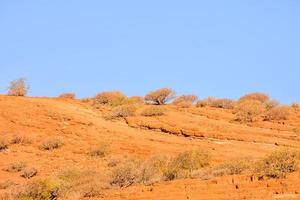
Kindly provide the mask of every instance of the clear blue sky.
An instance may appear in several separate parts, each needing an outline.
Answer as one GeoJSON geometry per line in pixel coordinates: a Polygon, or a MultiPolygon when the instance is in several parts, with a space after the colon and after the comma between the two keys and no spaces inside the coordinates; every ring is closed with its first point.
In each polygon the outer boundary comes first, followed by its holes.
{"type": "Polygon", "coordinates": [[[263,91],[285,103],[300,100],[300,1],[296,0],[183,0],[179,1],[173,0],[111,0],[107,1],[101,0],[0,0],[0,92],[4,93],[10,80],[20,77],[26,77],[31,86],[30,96],[55,96],[62,92],[74,91],[81,97],[92,96],[100,91],[118,89],[129,95],[143,95],[150,90],[166,86],[174,88],[179,94],[194,93],[202,97],[211,96],[236,98],[248,92],[263,91]]]}

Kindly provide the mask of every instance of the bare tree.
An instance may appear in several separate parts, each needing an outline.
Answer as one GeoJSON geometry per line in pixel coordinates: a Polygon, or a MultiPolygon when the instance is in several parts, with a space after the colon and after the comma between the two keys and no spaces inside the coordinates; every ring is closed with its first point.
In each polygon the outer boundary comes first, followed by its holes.
{"type": "Polygon", "coordinates": [[[29,88],[29,87],[26,82],[25,78],[20,78],[18,79],[17,79],[11,82],[9,87],[8,88],[8,95],[13,96],[26,96],[28,92],[29,88]]]}
{"type": "Polygon", "coordinates": [[[171,100],[174,98],[175,98],[175,91],[169,88],[164,88],[160,89],[157,89],[159,90],[149,92],[145,97],[145,101],[150,103],[158,105],[162,105],[171,100]]]}

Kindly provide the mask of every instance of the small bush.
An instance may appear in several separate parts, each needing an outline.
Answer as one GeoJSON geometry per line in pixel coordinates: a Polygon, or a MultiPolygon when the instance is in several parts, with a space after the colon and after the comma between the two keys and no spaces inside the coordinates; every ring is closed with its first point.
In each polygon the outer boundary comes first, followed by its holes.
{"type": "Polygon", "coordinates": [[[245,100],[238,103],[235,108],[235,118],[237,121],[246,122],[252,122],[257,120],[261,113],[263,113],[265,109],[263,105],[260,101],[254,100],[245,100]]]}
{"type": "Polygon", "coordinates": [[[199,100],[196,105],[197,107],[201,107],[212,106],[213,102],[217,99],[213,97],[208,97],[202,100],[199,100]]]}
{"type": "Polygon", "coordinates": [[[166,103],[174,98],[175,98],[175,91],[169,88],[163,88],[161,89],[157,89],[159,90],[149,92],[145,97],[145,101],[149,103],[157,105],[161,105],[166,104],[166,103]]]}
{"type": "Polygon", "coordinates": [[[185,178],[187,177],[191,177],[193,171],[198,170],[208,165],[209,165],[209,158],[208,154],[198,150],[194,150],[192,151],[188,151],[181,153],[174,158],[166,162],[165,166],[163,168],[163,173],[164,179],[168,181],[176,179],[181,177],[185,178]]]}
{"type": "Polygon", "coordinates": [[[8,143],[4,138],[0,138],[0,152],[5,150],[8,149],[8,143]]]}
{"type": "Polygon", "coordinates": [[[195,150],[191,151],[186,151],[188,152],[181,153],[173,160],[173,164],[181,169],[187,170],[191,173],[193,170],[197,170],[206,166],[209,164],[209,158],[208,154],[198,150],[195,150]]]}
{"type": "Polygon", "coordinates": [[[105,117],[109,119],[124,118],[132,116],[134,116],[136,111],[136,107],[133,105],[124,105],[116,107],[111,111],[111,112],[109,116],[105,117]]]}
{"type": "MultiPolygon", "coordinates": [[[[10,180],[6,180],[6,181],[0,183],[0,189],[7,189],[12,186],[16,185],[16,183],[14,183],[14,182],[10,180]]],[[[1,197],[0,199],[1,200],[1,197]]]]}
{"type": "Polygon", "coordinates": [[[51,150],[60,148],[63,144],[64,144],[62,139],[58,138],[50,138],[46,140],[42,143],[41,148],[44,150],[51,150]]]}
{"type": "Polygon", "coordinates": [[[161,116],[165,115],[165,110],[159,107],[151,107],[144,109],[141,113],[142,116],[150,117],[155,116],[161,116]]]}
{"type": "Polygon", "coordinates": [[[26,82],[24,78],[20,78],[18,79],[17,79],[11,82],[9,87],[8,88],[8,95],[13,96],[26,96],[28,92],[29,88],[29,87],[26,82]]]}
{"type": "Polygon", "coordinates": [[[105,157],[107,154],[107,150],[108,152],[107,147],[108,149],[107,145],[99,144],[101,145],[96,146],[91,148],[88,154],[89,155],[93,157],[105,157]]]}
{"type": "Polygon", "coordinates": [[[76,94],[74,93],[63,93],[59,95],[59,98],[71,99],[75,99],[76,98],[76,94]]]}
{"type": "Polygon", "coordinates": [[[265,107],[267,111],[268,111],[275,108],[281,104],[276,100],[268,100],[270,101],[266,101],[264,104],[265,107]]]}
{"type": "Polygon", "coordinates": [[[218,166],[214,169],[213,173],[215,176],[232,175],[236,175],[240,174],[246,170],[250,168],[250,162],[245,159],[234,159],[236,160],[231,160],[224,163],[218,166]]]}
{"type": "Polygon", "coordinates": [[[269,101],[270,99],[270,97],[266,94],[258,92],[254,93],[251,93],[247,94],[242,97],[241,97],[239,101],[249,100],[258,101],[261,103],[264,103],[269,101]]]}
{"type": "Polygon", "coordinates": [[[40,180],[28,184],[23,187],[15,196],[16,199],[27,200],[55,200],[58,198],[59,190],[59,186],[55,183],[48,180],[40,180]]]}
{"type": "Polygon", "coordinates": [[[4,171],[11,172],[19,172],[23,170],[26,166],[26,163],[22,162],[13,162],[15,163],[11,163],[8,167],[4,168],[4,171]]]}
{"type": "Polygon", "coordinates": [[[296,102],[295,102],[291,104],[291,107],[297,111],[300,110],[300,103],[296,102]]]}
{"type": "Polygon", "coordinates": [[[101,104],[113,106],[119,106],[125,104],[127,100],[127,98],[122,92],[116,91],[111,91],[109,92],[103,92],[96,95],[94,99],[96,104],[101,104]]]}
{"type": "Polygon", "coordinates": [[[235,105],[235,102],[233,100],[224,98],[219,99],[212,97],[208,97],[208,98],[201,100],[197,102],[197,107],[207,107],[205,106],[217,108],[229,109],[233,109],[235,105]]]}
{"type": "Polygon", "coordinates": [[[275,107],[271,109],[264,114],[264,120],[268,121],[275,120],[287,120],[289,115],[289,108],[284,106],[278,106],[276,107],[275,107]]]}
{"type": "Polygon", "coordinates": [[[178,97],[173,101],[173,103],[174,105],[185,108],[185,107],[189,107],[191,106],[197,101],[198,97],[195,95],[183,95],[178,97]]]}
{"type": "Polygon", "coordinates": [[[13,135],[13,136],[10,142],[12,144],[23,144],[21,145],[29,144],[31,143],[31,139],[25,136],[21,135],[13,135]]]}
{"type": "Polygon", "coordinates": [[[284,149],[286,150],[276,151],[274,152],[265,157],[264,159],[257,164],[256,171],[259,177],[264,178],[262,177],[275,178],[280,178],[284,177],[286,173],[294,172],[297,168],[298,164],[297,157],[297,153],[284,149]]]}
{"type": "Polygon", "coordinates": [[[295,134],[299,137],[300,135],[300,128],[294,128],[293,130],[295,134]]]}
{"type": "Polygon", "coordinates": [[[37,175],[38,172],[37,169],[33,168],[25,168],[22,172],[21,177],[28,179],[29,179],[37,175]]]}
{"type": "Polygon", "coordinates": [[[61,172],[57,175],[57,177],[60,183],[60,196],[68,198],[71,196],[75,194],[79,195],[80,198],[89,198],[101,196],[103,194],[103,190],[106,186],[102,179],[102,174],[98,173],[97,171],[93,171],[89,170],[83,171],[75,169],[68,169],[61,172]]]}
{"type": "Polygon", "coordinates": [[[129,187],[131,185],[137,182],[138,182],[138,176],[139,172],[140,162],[134,160],[130,160],[118,166],[113,170],[111,180],[110,182],[112,186],[113,185],[117,186],[121,188],[129,187]]]}
{"type": "Polygon", "coordinates": [[[142,97],[138,96],[131,96],[133,97],[129,97],[127,100],[127,104],[144,104],[144,99],[142,97]]]}

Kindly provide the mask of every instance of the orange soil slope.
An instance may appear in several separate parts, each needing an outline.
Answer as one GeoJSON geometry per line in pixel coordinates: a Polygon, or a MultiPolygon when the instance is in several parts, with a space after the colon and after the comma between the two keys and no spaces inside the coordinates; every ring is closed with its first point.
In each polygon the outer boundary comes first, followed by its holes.
{"type": "MultiPolygon", "coordinates": [[[[85,155],[91,146],[104,142],[110,145],[110,156],[133,156],[143,158],[147,158],[154,155],[173,155],[191,149],[202,149],[210,153],[214,163],[218,163],[237,157],[247,157],[258,158],[276,149],[284,147],[300,150],[300,138],[292,131],[294,127],[300,127],[300,113],[293,113],[290,121],[272,123],[268,122],[263,122],[247,125],[238,124],[232,121],[233,117],[232,111],[209,108],[201,108],[179,109],[172,106],[165,106],[168,112],[166,116],[158,117],[143,117],[139,116],[127,118],[126,121],[108,121],[103,118],[103,113],[80,101],[51,98],[31,98],[0,96],[0,135],[4,138],[10,138],[15,134],[27,135],[32,139],[32,143],[27,145],[10,145],[8,150],[0,153],[0,169],[5,167],[10,163],[17,161],[23,161],[37,168],[39,172],[37,178],[47,177],[61,169],[72,166],[81,167],[92,167],[102,169],[106,168],[105,161],[97,161],[85,155]],[[40,144],[46,139],[53,136],[63,138],[64,146],[57,150],[46,152],[39,148],[40,144]]],[[[298,172],[283,180],[258,181],[254,180],[250,181],[249,177],[222,177],[207,181],[195,180],[180,180],[172,182],[165,182],[146,187],[137,185],[123,190],[109,190],[104,198],[109,199],[128,199],[132,200],[147,199],[165,200],[170,199],[300,199],[300,176],[298,172]]],[[[18,173],[14,174],[1,170],[0,171],[0,180],[12,180],[21,184],[26,182],[18,173]]]]}

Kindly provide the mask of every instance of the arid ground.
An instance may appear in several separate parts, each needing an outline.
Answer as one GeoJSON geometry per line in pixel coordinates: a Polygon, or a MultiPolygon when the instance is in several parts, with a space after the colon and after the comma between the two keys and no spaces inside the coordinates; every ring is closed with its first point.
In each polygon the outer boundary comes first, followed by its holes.
{"type": "MultiPolygon", "coordinates": [[[[40,180],[50,180],[59,184],[63,185],[64,194],[57,199],[70,199],[141,200],[233,200],[249,199],[264,200],[282,199],[287,200],[300,199],[300,170],[295,171],[276,178],[259,176],[252,170],[234,173],[224,173],[216,171],[218,166],[235,161],[249,162],[255,168],[255,163],[264,158],[272,152],[287,149],[295,152],[300,151],[300,136],[295,130],[300,127],[300,110],[290,108],[288,120],[259,120],[245,123],[237,122],[233,110],[206,106],[202,107],[181,107],[173,105],[160,105],[166,114],[159,116],[144,116],[140,114],[143,110],[154,106],[142,104],[137,106],[136,115],[118,119],[111,119],[106,116],[111,110],[110,106],[96,107],[87,100],[79,100],[68,98],[53,98],[19,97],[0,95],[0,131],[1,139],[6,145],[0,153],[0,200],[10,199],[11,194],[20,192],[27,185],[40,180]],[[179,154],[191,150],[199,150],[209,155],[209,163],[202,168],[194,171],[188,176],[167,179],[162,177],[147,183],[130,181],[120,185],[117,181],[115,185],[111,179],[115,169],[132,159],[142,161],[160,157],[164,159],[175,157],[179,154]],[[63,182],[73,176],[75,180],[63,182]]],[[[124,173],[132,173],[125,170],[124,173]]]]}

